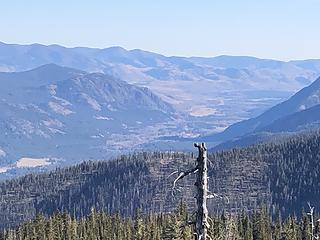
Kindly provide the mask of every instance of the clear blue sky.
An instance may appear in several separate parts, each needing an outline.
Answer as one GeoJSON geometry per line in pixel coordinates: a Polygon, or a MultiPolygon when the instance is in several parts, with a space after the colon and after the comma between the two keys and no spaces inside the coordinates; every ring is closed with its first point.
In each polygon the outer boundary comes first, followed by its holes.
{"type": "Polygon", "coordinates": [[[320,58],[320,0],[184,0],[109,0],[10,0],[1,1],[0,14],[0,41],[11,43],[29,43],[58,44],[69,46],[85,46],[102,48],[116,45],[131,49],[138,48],[153,51],[167,55],[196,56],[212,56],[225,54],[234,55],[248,55],[266,58],[287,59],[320,58]]]}

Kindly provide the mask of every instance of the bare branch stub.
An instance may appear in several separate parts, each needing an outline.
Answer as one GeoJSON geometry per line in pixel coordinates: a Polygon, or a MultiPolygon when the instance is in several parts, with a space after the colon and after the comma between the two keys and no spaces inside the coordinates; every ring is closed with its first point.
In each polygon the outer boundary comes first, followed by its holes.
{"type": "Polygon", "coordinates": [[[198,168],[199,167],[194,167],[196,168],[183,172],[181,172],[178,177],[174,180],[173,187],[174,190],[175,188],[177,180],[178,181],[189,175],[189,174],[197,172],[198,168]]]}

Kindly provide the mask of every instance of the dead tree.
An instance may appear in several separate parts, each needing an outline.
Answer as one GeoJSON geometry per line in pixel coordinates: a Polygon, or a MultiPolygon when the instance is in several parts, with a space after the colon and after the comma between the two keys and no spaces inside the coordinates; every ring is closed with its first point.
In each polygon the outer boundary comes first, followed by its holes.
{"type": "Polygon", "coordinates": [[[190,170],[183,172],[181,172],[174,182],[174,188],[177,181],[192,173],[197,173],[196,181],[195,185],[197,190],[196,199],[197,205],[197,209],[195,222],[191,222],[195,227],[195,235],[197,240],[205,240],[209,239],[208,233],[207,233],[209,226],[208,220],[207,199],[213,195],[208,195],[208,187],[207,164],[207,150],[205,144],[201,143],[202,144],[194,144],[194,146],[198,148],[199,154],[197,159],[197,163],[196,167],[190,170]]]}
{"type": "Polygon", "coordinates": [[[319,239],[319,236],[315,236],[314,233],[315,235],[315,230],[314,215],[314,206],[313,208],[309,202],[308,203],[308,204],[310,212],[309,212],[306,214],[310,216],[310,225],[311,229],[310,238],[312,240],[319,239]]]}

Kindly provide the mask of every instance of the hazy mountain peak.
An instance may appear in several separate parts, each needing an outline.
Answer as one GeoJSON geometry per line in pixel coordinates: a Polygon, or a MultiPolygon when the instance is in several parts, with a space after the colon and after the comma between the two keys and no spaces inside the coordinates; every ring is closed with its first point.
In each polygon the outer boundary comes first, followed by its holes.
{"type": "Polygon", "coordinates": [[[51,71],[53,72],[60,71],[58,72],[65,71],[71,71],[81,73],[85,73],[85,72],[80,70],[68,67],[58,65],[54,63],[47,63],[49,64],[45,64],[38,67],[37,68],[26,71],[27,72],[42,72],[42,71],[47,73],[51,71]]]}
{"type": "Polygon", "coordinates": [[[100,50],[105,54],[120,55],[125,55],[129,52],[126,49],[119,46],[112,46],[114,47],[110,47],[102,49],[100,50]]]}

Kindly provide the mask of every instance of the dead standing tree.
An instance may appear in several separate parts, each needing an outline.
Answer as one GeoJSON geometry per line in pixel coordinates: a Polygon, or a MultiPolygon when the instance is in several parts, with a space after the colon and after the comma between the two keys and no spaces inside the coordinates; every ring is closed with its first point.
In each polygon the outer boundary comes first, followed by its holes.
{"type": "Polygon", "coordinates": [[[196,167],[188,171],[181,172],[174,182],[174,188],[177,181],[192,173],[197,173],[196,181],[195,185],[197,189],[197,193],[195,197],[197,204],[197,209],[195,222],[191,223],[195,225],[195,234],[197,240],[206,240],[211,237],[209,237],[207,231],[209,227],[208,218],[207,199],[212,197],[208,195],[208,187],[207,164],[207,150],[205,144],[201,143],[202,144],[194,144],[194,146],[198,148],[199,154],[197,159],[197,163],[196,167]]]}
{"type": "MultiPolygon", "coordinates": [[[[315,236],[315,229],[314,214],[314,207],[311,206],[310,202],[308,202],[308,207],[309,205],[310,212],[309,212],[306,214],[310,216],[310,225],[311,229],[309,230],[311,230],[310,237],[311,240],[318,240],[319,238],[319,236],[315,236]]],[[[316,221],[318,221],[319,223],[320,219],[316,221]]]]}

